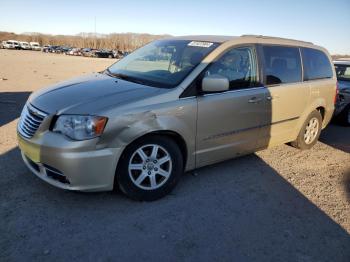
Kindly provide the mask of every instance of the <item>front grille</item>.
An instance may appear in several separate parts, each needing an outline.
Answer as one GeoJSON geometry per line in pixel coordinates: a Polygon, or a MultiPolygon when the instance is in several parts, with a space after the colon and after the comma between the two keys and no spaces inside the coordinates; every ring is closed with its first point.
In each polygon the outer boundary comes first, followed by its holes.
{"type": "Polygon", "coordinates": [[[39,110],[30,105],[26,105],[23,110],[21,116],[18,127],[18,129],[21,135],[26,138],[32,138],[35,133],[44,119],[47,115],[46,113],[39,110]]]}

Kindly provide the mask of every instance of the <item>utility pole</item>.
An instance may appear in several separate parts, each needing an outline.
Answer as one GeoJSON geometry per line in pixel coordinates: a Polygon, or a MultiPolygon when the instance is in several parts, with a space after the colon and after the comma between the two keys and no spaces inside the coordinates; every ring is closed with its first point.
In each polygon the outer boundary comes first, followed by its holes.
{"type": "Polygon", "coordinates": [[[94,47],[97,48],[97,44],[96,37],[97,39],[96,30],[96,15],[94,18],[94,35],[95,41],[94,39],[95,44],[94,42],[94,47]]]}

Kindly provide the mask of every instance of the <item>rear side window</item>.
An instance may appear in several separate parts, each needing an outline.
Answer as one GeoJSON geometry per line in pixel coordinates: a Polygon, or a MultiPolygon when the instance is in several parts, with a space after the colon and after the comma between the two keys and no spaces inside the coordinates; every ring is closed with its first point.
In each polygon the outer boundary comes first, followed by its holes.
{"type": "Polygon", "coordinates": [[[332,68],[329,60],[325,53],[319,50],[308,48],[302,48],[302,52],[304,71],[304,80],[311,80],[327,78],[332,78],[333,74],[332,68]]]}
{"type": "Polygon", "coordinates": [[[294,47],[274,46],[263,46],[262,49],[264,57],[265,71],[265,81],[267,85],[268,85],[299,82],[302,81],[302,75],[301,62],[299,48],[294,47]]]}

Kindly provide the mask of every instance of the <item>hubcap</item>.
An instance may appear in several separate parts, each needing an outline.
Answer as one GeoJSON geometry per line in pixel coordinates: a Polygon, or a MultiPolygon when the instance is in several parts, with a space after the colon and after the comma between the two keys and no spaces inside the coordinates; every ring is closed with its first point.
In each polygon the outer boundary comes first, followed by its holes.
{"type": "Polygon", "coordinates": [[[155,144],[149,144],[141,147],[136,150],[132,155],[129,162],[128,168],[128,172],[131,179],[134,184],[138,187],[145,190],[153,190],[158,188],[162,186],[169,178],[171,174],[172,170],[172,160],[167,150],[160,146],[155,144]]]}
{"type": "Polygon", "coordinates": [[[315,118],[311,118],[306,128],[304,135],[304,140],[306,144],[310,144],[314,141],[318,134],[319,130],[319,123],[318,119],[314,117],[315,118]]]}

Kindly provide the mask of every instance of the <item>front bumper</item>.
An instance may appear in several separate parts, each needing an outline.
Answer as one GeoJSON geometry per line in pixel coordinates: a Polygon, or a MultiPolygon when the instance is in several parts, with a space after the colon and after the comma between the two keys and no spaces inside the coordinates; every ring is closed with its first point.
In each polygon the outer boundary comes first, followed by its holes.
{"type": "Polygon", "coordinates": [[[33,173],[43,180],[54,186],[64,189],[82,191],[107,191],[113,189],[115,172],[118,160],[122,152],[122,148],[98,148],[97,143],[98,138],[84,141],[70,141],[61,135],[48,131],[29,139],[23,138],[19,133],[17,134],[19,147],[25,164],[33,173]]]}

